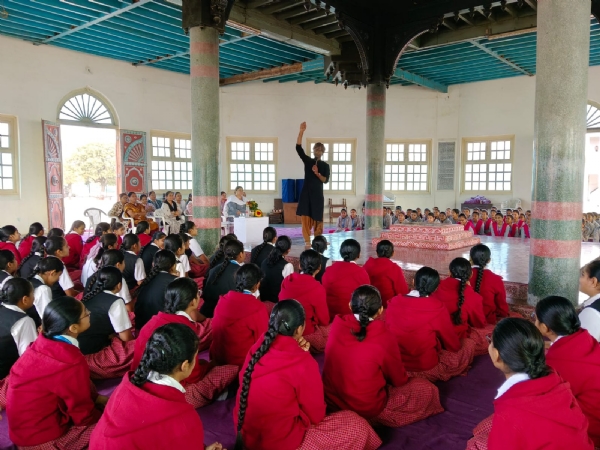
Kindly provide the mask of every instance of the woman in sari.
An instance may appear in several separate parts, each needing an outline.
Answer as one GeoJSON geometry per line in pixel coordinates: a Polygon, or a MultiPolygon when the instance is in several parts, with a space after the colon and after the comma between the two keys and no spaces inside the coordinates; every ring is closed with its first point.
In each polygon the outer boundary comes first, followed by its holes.
{"type": "Polygon", "coordinates": [[[227,200],[223,208],[223,213],[231,222],[233,217],[238,217],[246,212],[246,204],[243,199],[243,195],[244,191],[243,187],[237,186],[234,191],[234,195],[231,195],[227,200]]]}
{"type": "Polygon", "coordinates": [[[142,204],[137,202],[137,195],[133,192],[128,192],[128,203],[125,204],[123,208],[123,216],[126,217],[133,218],[135,227],[141,220],[147,221],[150,225],[151,234],[158,230],[158,225],[152,220],[147,218],[145,206],[142,204]]]}
{"type": "Polygon", "coordinates": [[[145,193],[140,196],[140,203],[144,206],[146,213],[154,214],[152,213],[154,213],[156,209],[154,205],[153,204],[149,202],[148,197],[145,193]]]}
{"type": "Polygon", "coordinates": [[[169,232],[177,234],[180,232],[181,225],[185,224],[185,217],[178,202],[175,199],[174,193],[171,191],[166,191],[166,198],[163,202],[161,208],[162,213],[163,211],[164,219],[165,223],[169,226],[169,232]]]}

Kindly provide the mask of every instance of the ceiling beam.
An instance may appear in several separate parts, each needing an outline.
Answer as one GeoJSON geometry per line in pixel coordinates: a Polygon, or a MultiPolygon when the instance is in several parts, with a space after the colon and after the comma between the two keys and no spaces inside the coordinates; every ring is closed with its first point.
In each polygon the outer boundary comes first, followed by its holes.
{"type": "Polygon", "coordinates": [[[273,0],[248,0],[246,4],[247,8],[249,9],[253,9],[269,4],[273,2],[273,0]]]}
{"type": "Polygon", "coordinates": [[[471,41],[471,44],[493,57],[517,71],[525,75],[529,76],[533,76],[533,74],[525,69],[514,63],[506,58],[495,51],[476,41],[471,41]]]}
{"type": "Polygon", "coordinates": [[[395,77],[408,82],[430,89],[443,93],[448,93],[448,86],[438,82],[422,76],[413,73],[402,69],[396,69],[394,76],[395,77]]]}
{"type": "Polygon", "coordinates": [[[261,80],[295,74],[300,74],[320,70],[323,75],[323,79],[325,78],[324,73],[324,61],[323,57],[319,57],[314,60],[275,67],[269,69],[265,69],[253,72],[236,75],[226,78],[220,79],[220,85],[223,86],[251,81],[261,80]]]}
{"type": "Polygon", "coordinates": [[[526,3],[535,11],[537,11],[537,1],[535,0],[525,0],[525,4],[526,3]]]}
{"type": "Polygon", "coordinates": [[[317,19],[325,17],[326,13],[324,10],[319,11],[315,10],[311,10],[311,11],[301,16],[297,17],[291,18],[288,22],[293,25],[297,25],[311,21],[317,19]]]}

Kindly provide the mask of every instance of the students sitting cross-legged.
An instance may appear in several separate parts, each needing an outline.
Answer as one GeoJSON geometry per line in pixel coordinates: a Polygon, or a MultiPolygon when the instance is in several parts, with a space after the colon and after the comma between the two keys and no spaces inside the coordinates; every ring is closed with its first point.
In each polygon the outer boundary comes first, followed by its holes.
{"type": "Polygon", "coordinates": [[[101,414],[95,405],[105,406],[108,398],[92,393],[88,365],[78,346],[78,336],[90,327],[90,313],[83,303],[71,297],[64,297],[49,303],[44,312],[42,333],[12,367],[8,389],[6,411],[9,424],[9,435],[12,442],[20,447],[49,448],[63,450],[78,450],[87,448],[92,431],[101,414]]]}
{"type": "Polygon", "coordinates": [[[396,338],[399,346],[405,368],[413,376],[425,378],[431,381],[446,381],[451,378],[466,373],[469,368],[474,356],[474,341],[469,339],[459,340],[454,330],[450,315],[446,307],[433,295],[440,283],[440,278],[437,271],[429,267],[423,267],[417,271],[414,281],[414,290],[405,296],[401,295],[392,298],[388,304],[385,320],[386,326],[396,338]]]}
{"type": "Polygon", "coordinates": [[[568,449],[593,450],[594,446],[588,435],[588,422],[572,392],[569,384],[546,365],[543,337],[533,324],[524,319],[508,318],[498,323],[493,332],[492,341],[489,346],[489,352],[492,362],[505,376],[506,380],[498,390],[494,403],[494,414],[483,421],[474,429],[474,437],[467,443],[467,450],[491,450],[526,449],[563,450],[568,449]]]}
{"type": "Polygon", "coordinates": [[[324,256],[324,252],[325,252],[328,246],[328,241],[324,236],[320,235],[321,236],[315,236],[311,244],[312,249],[318,252],[320,256],[321,260],[321,269],[315,278],[320,284],[322,282],[322,278],[327,268],[331,266],[333,262],[329,258],[324,256]]]}
{"type": "Polygon", "coordinates": [[[34,319],[38,328],[41,324],[41,319],[43,316],[45,308],[53,299],[53,294],[52,289],[54,285],[58,283],[61,276],[66,269],[64,265],[60,259],[51,257],[39,259],[32,273],[28,279],[32,284],[34,288],[34,304],[35,308],[28,311],[28,315],[34,319]]]}
{"type": "Polygon", "coordinates": [[[320,353],[324,351],[330,329],[329,318],[329,311],[327,305],[325,288],[315,279],[321,269],[321,255],[313,249],[303,251],[300,257],[300,265],[301,273],[294,273],[283,280],[279,296],[280,300],[291,298],[300,302],[305,310],[306,322],[303,336],[310,344],[310,351],[314,353],[320,353]]]}
{"type": "Polygon", "coordinates": [[[240,375],[240,386],[233,415],[237,438],[234,450],[305,450],[323,448],[342,450],[369,450],[378,448],[382,442],[367,421],[351,411],[344,411],[325,416],[326,408],[323,395],[323,385],[317,362],[308,351],[310,344],[302,338],[305,320],[304,311],[300,303],[294,300],[282,300],[274,306],[269,321],[269,329],[249,352],[240,375]]]}
{"type": "Polygon", "coordinates": [[[190,266],[191,267],[189,275],[192,278],[200,278],[206,276],[210,267],[210,263],[208,259],[196,238],[198,235],[198,230],[194,222],[190,221],[186,221],[185,226],[185,232],[183,234],[189,237],[189,248],[186,248],[185,253],[189,260],[190,266]]]}
{"type": "MultiPolygon", "coordinates": [[[[124,255],[120,250],[110,249],[102,252],[101,256],[100,256],[96,271],[87,280],[83,295],[87,295],[94,287],[98,276],[98,271],[104,267],[109,266],[115,266],[123,275],[124,267],[125,269],[124,255]]],[[[133,315],[134,304],[130,293],[124,278],[122,278],[121,290],[117,294],[117,296],[121,297],[125,303],[128,312],[131,320],[133,320],[134,314],[133,315]]]]}
{"type": "Polygon", "coordinates": [[[137,235],[131,233],[124,236],[121,246],[121,250],[123,251],[125,259],[125,268],[123,274],[130,292],[132,291],[140,285],[146,277],[146,274],[143,261],[138,255],[141,249],[140,241],[137,235]]]}
{"type": "MultiPolygon", "coordinates": [[[[136,370],[142,358],[146,344],[155,330],[167,324],[176,323],[185,325],[194,331],[198,339],[200,351],[209,347],[212,339],[212,330],[211,319],[204,318],[198,312],[199,297],[196,283],[188,278],[178,278],[169,284],[164,295],[165,299],[164,310],[155,315],[141,330],[136,340],[134,355],[131,370],[136,370]]],[[[190,376],[183,380],[182,385],[186,388],[185,396],[188,402],[197,408],[208,404],[229,384],[235,380],[239,370],[238,366],[226,365],[217,367],[213,364],[202,360],[198,360],[190,376]]]]}
{"type": "Polygon", "coordinates": [[[30,253],[23,258],[19,267],[18,270],[20,277],[25,278],[29,278],[31,275],[38,261],[45,256],[45,250],[44,245],[47,239],[45,236],[39,236],[32,240],[30,249],[30,253]]]}
{"type": "Polygon", "coordinates": [[[589,422],[588,434],[596,447],[600,447],[600,345],[585,329],[581,328],[580,322],[574,307],[570,301],[562,297],[552,296],[542,299],[536,306],[536,326],[545,338],[551,340],[551,345],[546,355],[547,364],[554,369],[562,379],[568,382],[578,403],[589,422]]]}
{"type": "Polygon", "coordinates": [[[198,338],[189,326],[179,323],[169,323],[154,331],[148,340],[139,365],[135,371],[127,373],[120,384],[113,393],[103,415],[91,436],[90,450],[144,449],[149,450],[177,449],[188,450],[223,450],[222,445],[216,442],[205,447],[203,425],[193,405],[186,401],[184,388],[182,382],[191,376],[196,364],[198,352],[198,338]]]}
{"type": "Polygon", "coordinates": [[[380,294],[374,286],[364,285],[355,290],[351,297],[348,314],[336,317],[333,322],[325,351],[325,359],[323,377],[326,404],[332,411],[347,410],[354,411],[374,424],[397,427],[412,423],[443,411],[440,401],[437,387],[424,378],[408,378],[403,364],[399,348],[393,335],[387,330],[384,322],[376,319],[383,311],[380,294]]]}
{"type": "Polygon", "coordinates": [[[133,352],[135,344],[131,329],[132,325],[124,300],[117,295],[122,286],[123,275],[117,267],[111,266],[106,266],[98,271],[95,283],[92,287],[90,292],[83,296],[82,301],[93,316],[90,327],[79,336],[80,349],[85,356],[89,366],[92,378],[97,379],[122,377],[129,369],[133,356],[133,352]]]}
{"type": "MultiPolygon", "coordinates": [[[[52,236],[47,238],[44,246],[47,257],[54,257],[62,261],[63,258],[69,255],[70,250],[66,240],[62,237],[58,236],[52,236]]],[[[74,287],[74,283],[68,270],[63,270],[58,282],[51,287],[52,291],[53,299],[56,299],[66,295],[71,296],[75,296],[79,293],[74,287]]],[[[72,272],[73,277],[79,280],[81,274],[81,270],[76,272],[72,272]]]]}
{"type": "Polygon", "coordinates": [[[117,235],[110,233],[108,233],[101,236],[99,240],[100,247],[93,257],[90,255],[86,261],[81,271],[81,275],[80,280],[84,287],[88,285],[88,279],[97,272],[100,260],[104,252],[109,250],[116,249],[118,240],[117,235]]]}
{"type": "Polygon", "coordinates": [[[70,249],[69,255],[65,257],[63,262],[69,271],[75,271],[80,269],[79,265],[83,248],[83,243],[82,236],[86,230],[86,226],[84,222],[80,220],[75,220],[72,225],[71,228],[65,237],[70,249]]]}
{"type": "Polygon", "coordinates": [[[262,262],[260,267],[264,275],[264,278],[260,288],[260,295],[261,301],[275,303],[278,301],[281,285],[285,278],[294,273],[294,268],[292,264],[285,259],[291,249],[292,244],[291,239],[287,236],[279,236],[272,250],[267,258],[262,262]]]}
{"type": "Polygon", "coordinates": [[[263,243],[255,247],[251,251],[251,257],[250,262],[257,265],[260,268],[263,261],[267,259],[274,246],[277,239],[277,233],[274,227],[266,227],[263,231],[263,243]]]}
{"type": "Polygon", "coordinates": [[[360,258],[361,248],[359,243],[353,239],[347,239],[340,245],[340,255],[344,260],[333,263],[326,271],[322,279],[322,283],[326,291],[330,318],[331,322],[337,314],[346,314],[348,311],[348,302],[355,289],[362,285],[370,284],[370,278],[366,271],[355,262],[360,258]]]}
{"type": "Polygon", "coordinates": [[[409,290],[402,270],[400,266],[390,259],[394,256],[394,245],[388,240],[382,240],[376,245],[377,258],[369,258],[363,267],[369,276],[371,285],[375,286],[380,292],[382,299],[384,309],[387,308],[388,301],[395,296],[408,294],[409,290]]]}

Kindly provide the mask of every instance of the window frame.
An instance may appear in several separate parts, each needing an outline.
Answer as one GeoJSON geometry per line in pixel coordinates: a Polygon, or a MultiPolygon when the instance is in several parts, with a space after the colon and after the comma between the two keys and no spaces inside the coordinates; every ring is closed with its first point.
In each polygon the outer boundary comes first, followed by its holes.
{"type": "MultiPolygon", "coordinates": [[[[352,165],[352,190],[341,190],[325,189],[324,185],[324,194],[326,193],[338,195],[349,194],[356,195],[357,163],[356,159],[357,157],[357,138],[315,138],[311,137],[309,138],[305,138],[305,145],[304,150],[307,155],[312,158],[312,147],[318,142],[329,145],[331,149],[334,144],[351,144],[351,160],[350,165],[352,165]]],[[[337,163],[329,159],[325,161],[330,167],[330,174],[328,183],[332,183],[333,171],[333,165],[337,163]]]]}
{"type": "MultiPolygon", "coordinates": [[[[432,178],[432,155],[433,139],[385,139],[384,144],[383,167],[383,171],[382,184],[384,192],[394,193],[394,194],[417,195],[431,194],[432,178]],[[385,165],[427,165],[427,190],[391,190],[385,190],[385,165]],[[408,146],[412,144],[426,145],[426,159],[425,163],[421,162],[412,162],[408,160],[409,149],[408,146]],[[396,162],[387,161],[387,145],[393,145],[396,144],[405,146],[405,160],[396,162]]],[[[405,179],[405,185],[409,182],[405,179]]],[[[406,176],[409,172],[405,172],[406,176]]]]}
{"type": "Polygon", "coordinates": [[[0,153],[10,153],[12,156],[12,168],[13,189],[10,190],[0,189],[0,196],[11,196],[20,195],[19,161],[19,146],[18,123],[17,117],[12,115],[0,114],[0,122],[9,124],[9,149],[0,149],[0,153]]]}
{"type": "Polygon", "coordinates": [[[263,163],[274,165],[275,173],[274,190],[254,190],[254,171],[252,167],[252,180],[249,182],[243,182],[237,181],[236,184],[243,187],[246,194],[252,194],[256,195],[265,194],[275,194],[279,192],[278,171],[278,137],[267,137],[261,136],[257,137],[241,136],[226,136],[226,151],[227,159],[226,172],[226,187],[225,191],[232,192],[231,186],[232,182],[231,177],[231,164],[241,164],[239,160],[232,160],[231,153],[231,144],[234,142],[250,143],[250,160],[242,163],[252,165],[263,163]],[[255,160],[255,149],[254,147],[256,143],[269,143],[273,144],[273,161],[268,161],[255,160]],[[248,188],[244,183],[250,183],[252,188],[248,188]]]}
{"type": "MultiPolygon", "coordinates": [[[[178,189],[174,187],[175,185],[175,162],[183,162],[190,163],[192,162],[191,145],[191,134],[188,133],[172,132],[161,130],[150,130],[150,144],[147,150],[148,158],[148,167],[149,191],[153,191],[164,192],[168,191],[179,192],[187,194],[192,193],[193,187],[189,189],[178,189]],[[171,171],[173,175],[172,181],[173,183],[173,188],[164,188],[164,189],[154,186],[152,163],[154,161],[170,161],[172,165],[171,171]],[[153,151],[153,137],[160,138],[170,138],[170,157],[166,157],[154,156],[153,151]],[[190,141],[190,160],[175,157],[175,139],[182,139],[190,141]]],[[[193,178],[192,180],[185,180],[193,183],[193,178]]],[[[191,173],[192,179],[193,177],[193,170],[191,173]]]]}
{"type": "Polygon", "coordinates": [[[506,193],[512,195],[514,188],[514,169],[515,141],[515,135],[499,135],[495,136],[473,137],[462,137],[461,162],[461,169],[460,192],[462,194],[480,193],[489,195],[502,194],[506,193]],[[478,162],[487,165],[486,174],[486,190],[465,190],[466,174],[466,165],[474,162],[467,159],[468,147],[468,143],[477,143],[486,142],[486,159],[478,162]],[[488,189],[489,183],[489,164],[500,164],[511,163],[511,185],[509,190],[492,190],[488,189]],[[510,159],[494,160],[491,159],[491,142],[510,141],[511,145],[510,152],[510,159]]]}

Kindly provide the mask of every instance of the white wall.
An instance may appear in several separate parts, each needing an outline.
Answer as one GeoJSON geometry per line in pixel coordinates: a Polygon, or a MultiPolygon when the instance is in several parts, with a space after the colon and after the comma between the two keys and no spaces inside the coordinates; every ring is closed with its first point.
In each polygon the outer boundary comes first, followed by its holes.
{"type": "MultiPolygon", "coordinates": [[[[147,67],[135,67],[126,63],[47,46],[40,46],[0,36],[0,113],[18,116],[21,187],[20,196],[0,197],[1,224],[13,223],[24,232],[32,221],[47,222],[46,197],[42,143],[41,119],[56,120],[58,104],[64,95],[75,89],[89,86],[105,95],[114,104],[122,128],[149,132],[153,129],[183,132],[190,131],[190,93],[188,76],[147,67]]],[[[512,197],[522,198],[525,207],[530,206],[535,82],[535,78],[518,77],[508,79],[452,86],[447,95],[416,87],[390,87],[387,99],[386,138],[431,139],[433,144],[432,190],[429,194],[397,196],[397,203],[405,207],[454,207],[471,195],[459,193],[460,161],[456,162],[456,191],[436,191],[437,140],[456,140],[460,150],[461,138],[496,135],[515,135],[515,147],[512,197]]],[[[308,121],[307,137],[357,138],[357,171],[355,196],[346,196],[349,206],[360,206],[365,190],[365,136],[366,90],[354,91],[328,85],[255,82],[224,87],[221,91],[221,180],[227,180],[225,145],[225,136],[277,137],[279,144],[277,186],[282,178],[302,178],[302,167],[294,150],[299,122],[308,121]]],[[[600,102],[600,67],[590,69],[590,99],[600,102]]],[[[265,210],[271,210],[272,196],[253,196],[265,210]]],[[[509,196],[504,194],[488,197],[497,203],[509,196]]]]}

